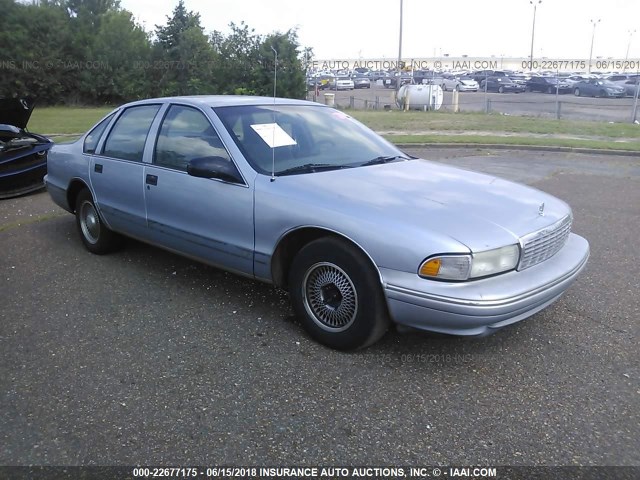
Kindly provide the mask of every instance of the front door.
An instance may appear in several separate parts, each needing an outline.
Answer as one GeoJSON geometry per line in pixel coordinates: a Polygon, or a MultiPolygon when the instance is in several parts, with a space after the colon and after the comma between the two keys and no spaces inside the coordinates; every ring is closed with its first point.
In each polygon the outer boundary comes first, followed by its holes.
{"type": "Polygon", "coordinates": [[[146,164],[144,169],[145,195],[148,222],[153,241],[168,248],[190,255],[208,263],[253,276],[254,229],[253,220],[253,190],[244,183],[232,183],[211,179],[193,177],[187,174],[188,161],[196,158],[221,157],[233,164],[232,160],[208,118],[199,110],[193,107],[180,105],[171,105],[160,126],[151,164],[146,164]]]}

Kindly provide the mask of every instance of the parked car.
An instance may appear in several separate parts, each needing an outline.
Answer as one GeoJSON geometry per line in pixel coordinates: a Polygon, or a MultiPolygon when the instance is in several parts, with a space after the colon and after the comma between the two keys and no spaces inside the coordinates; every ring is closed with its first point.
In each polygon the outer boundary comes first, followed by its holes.
{"type": "Polygon", "coordinates": [[[454,90],[463,92],[468,91],[477,91],[479,87],[478,83],[472,78],[468,76],[462,76],[458,77],[452,76],[444,76],[441,81],[440,85],[444,91],[452,91],[454,90]]]}
{"type": "Polygon", "coordinates": [[[587,79],[588,77],[581,75],[571,75],[564,78],[563,77],[563,81],[573,87],[576,83],[578,83],[587,79]]]}
{"type": "Polygon", "coordinates": [[[357,75],[353,77],[354,88],[356,89],[367,88],[371,88],[371,81],[369,77],[362,75],[357,75]]]}
{"type": "Polygon", "coordinates": [[[527,86],[526,85],[527,81],[529,77],[526,76],[521,74],[510,74],[509,77],[514,83],[527,86]]]}
{"type": "Polygon", "coordinates": [[[470,76],[480,84],[482,80],[484,80],[490,77],[505,77],[510,76],[513,72],[501,70],[480,70],[473,72],[470,76]]]}
{"type": "Polygon", "coordinates": [[[625,82],[624,86],[626,95],[628,96],[635,97],[637,94],[637,92],[640,87],[640,77],[636,77],[630,79],[625,82]]]}
{"type": "Polygon", "coordinates": [[[489,92],[508,93],[520,93],[525,91],[525,86],[514,82],[509,77],[505,76],[499,77],[490,77],[480,82],[480,89],[485,90],[489,92]]]}
{"type": "Polygon", "coordinates": [[[1,98],[0,103],[0,200],[21,195],[40,189],[44,187],[43,178],[47,170],[47,153],[54,143],[44,136],[29,132],[26,129],[35,105],[34,99],[29,98],[1,98]]]}
{"type": "Polygon", "coordinates": [[[572,92],[572,86],[567,82],[558,79],[554,77],[536,76],[532,76],[525,84],[526,91],[533,92],[539,92],[552,94],[559,93],[563,94],[572,92]]]}
{"type": "Polygon", "coordinates": [[[575,83],[573,86],[575,96],[610,97],[614,97],[621,98],[626,96],[626,92],[625,87],[616,84],[605,80],[594,78],[575,83]]]}
{"type": "Polygon", "coordinates": [[[130,103],[114,110],[75,143],[55,145],[50,154],[46,186],[55,204],[74,214],[80,238],[88,251],[102,255],[120,247],[123,234],[212,265],[288,289],[295,312],[310,335],[332,348],[349,349],[370,345],[382,336],[391,322],[423,330],[462,335],[484,335],[535,314],[559,298],[585,266],[589,253],[588,241],[570,232],[573,216],[569,205],[545,192],[497,178],[411,157],[343,112],[312,102],[264,97],[202,96],[149,99],[130,103]]]}
{"type": "Polygon", "coordinates": [[[615,75],[610,75],[604,78],[604,80],[620,85],[624,85],[627,80],[629,79],[629,75],[625,74],[613,74],[615,75]]]}
{"type": "Polygon", "coordinates": [[[334,77],[330,80],[327,87],[333,90],[353,90],[355,87],[353,80],[347,76],[340,76],[334,77]]]}
{"type": "Polygon", "coordinates": [[[404,74],[404,73],[400,76],[396,75],[385,77],[383,84],[385,88],[396,88],[398,81],[400,86],[407,84],[411,84],[415,82],[413,78],[410,74],[404,74]]]}

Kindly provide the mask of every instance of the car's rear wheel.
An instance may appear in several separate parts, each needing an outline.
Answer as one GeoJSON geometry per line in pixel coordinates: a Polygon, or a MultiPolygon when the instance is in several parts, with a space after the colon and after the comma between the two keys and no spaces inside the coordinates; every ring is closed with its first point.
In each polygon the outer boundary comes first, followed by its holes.
{"type": "Polygon", "coordinates": [[[504,89],[501,85],[498,89],[498,93],[502,94],[503,92],[504,94],[504,89]]]}
{"type": "Polygon", "coordinates": [[[362,348],[372,344],[382,337],[388,328],[389,320],[386,303],[377,272],[363,252],[354,246],[338,238],[328,237],[313,241],[301,249],[294,259],[289,276],[289,288],[293,306],[304,327],[313,338],[330,347],[344,350],[362,348]]]}
{"type": "Polygon", "coordinates": [[[579,88],[576,88],[574,91],[574,95],[579,97],[580,95],[581,97],[581,93],[579,89],[579,88]]]}
{"type": "Polygon", "coordinates": [[[83,189],[77,196],[75,208],[76,218],[76,222],[81,239],[85,247],[91,252],[95,254],[104,254],[114,251],[122,245],[122,237],[116,233],[108,229],[100,217],[94,201],[91,194],[88,189],[83,189]]]}

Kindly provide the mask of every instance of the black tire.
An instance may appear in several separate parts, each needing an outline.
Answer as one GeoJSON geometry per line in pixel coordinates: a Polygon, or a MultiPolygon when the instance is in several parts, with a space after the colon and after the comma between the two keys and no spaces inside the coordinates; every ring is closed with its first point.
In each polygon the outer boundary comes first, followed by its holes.
{"type": "Polygon", "coordinates": [[[578,96],[582,96],[581,95],[579,88],[576,88],[574,91],[574,95],[580,97],[578,96]]]}
{"type": "Polygon", "coordinates": [[[504,88],[505,87],[501,86],[498,89],[498,93],[502,94],[503,92],[504,94],[504,88]]]}
{"type": "Polygon", "coordinates": [[[445,92],[447,91],[446,86],[444,83],[440,85],[442,86],[441,87],[444,93],[445,92]]]}
{"type": "Polygon", "coordinates": [[[307,332],[317,341],[335,349],[348,350],[363,348],[374,343],[382,337],[388,328],[389,322],[388,310],[377,272],[363,252],[345,241],[332,237],[326,237],[311,242],[301,249],[293,260],[289,277],[289,289],[294,310],[307,332]]]}
{"type": "Polygon", "coordinates": [[[100,217],[91,194],[88,189],[83,189],[77,196],[75,208],[76,220],[76,224],[82,241],[85,247],[91,252],[98,255],[109,253],[118,249],[123,244],[123,238],[118,234],[108,229],[100,217]]]}

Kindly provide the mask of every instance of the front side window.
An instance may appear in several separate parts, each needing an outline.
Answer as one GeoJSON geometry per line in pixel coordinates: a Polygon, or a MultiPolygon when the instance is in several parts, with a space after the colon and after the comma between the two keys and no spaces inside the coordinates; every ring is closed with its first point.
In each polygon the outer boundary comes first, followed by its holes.
{"type": "Polygon", "coordinates": [[[112,129],[107,138],[103,151],[104,156],[127,160],[138,161],[142,161],[146,139],[152,123],[160,107],[159,105],[141,105],[127,108],[118,119],[112,129]]]}
{"type": "Polygon", "coordinates": [[[405,156],[402,152],[351,117],[339,111],[326,107],[310,105],[250,105],[246,106],[217,107],[215,110],[228,132],[253,168],[260,173],[270,174],[275,160],[275,173],[307,165],[320,165],[337,168],[359,166],[378,157],[405,156]]]}
{"type": "Polygon", "coordinates": [[[103,133],[108,124],[111,120],[114,114],[111,114],[92,129],[90,133],[86,137],[83,146],[83,152],[89,154],[95,153],[96,148],[103,133]]]}
{"type": "Polygon", "coordinates": [[[171,105],[163,121],[155,148],[154,159],[155,164],[179,170],[186,171],[189,161],[197,158],[220,157],[232,162],[222,142],[210,122],[204,114],[195,108],[177,105],[171,105]]]}

